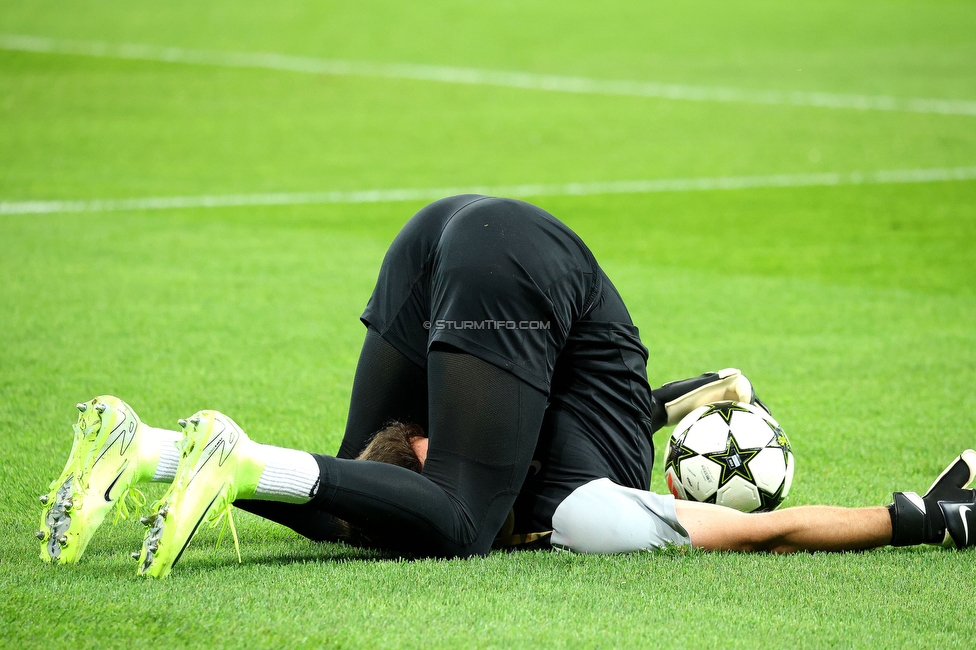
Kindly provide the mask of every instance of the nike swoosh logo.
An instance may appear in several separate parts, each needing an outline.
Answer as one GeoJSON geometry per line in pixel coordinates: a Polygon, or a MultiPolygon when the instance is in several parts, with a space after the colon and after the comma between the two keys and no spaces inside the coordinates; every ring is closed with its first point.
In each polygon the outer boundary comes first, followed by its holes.
{"type": "Polygon", "coordinates": [[[107,503],[111,501],[110,494],[111,491],[124,473],[129,463],[127,460],[123,465],[118,474],[109,485],[105,491],[104,495],[104,499],[107,503]]]}
{"type": "Polygon", "coordinates": [[[968,545],[969,532],[968,529],[968,521],[966,515],[970,510],[970,506],[964,506],[959,508],[959,513],[962,519],[964,529],[965,537],[963,545],[964,547],[968,545]]]}
{"type": "Polygon", "coordinates": [[[204,510],[202,515],[198,520],[191,531],[179,552],[173,561],[171,567],[175,565],[180,559],[183,553],[189,544],[192,538],[215,502],[220,497],[220,492],[218,492],[204,510]]]}

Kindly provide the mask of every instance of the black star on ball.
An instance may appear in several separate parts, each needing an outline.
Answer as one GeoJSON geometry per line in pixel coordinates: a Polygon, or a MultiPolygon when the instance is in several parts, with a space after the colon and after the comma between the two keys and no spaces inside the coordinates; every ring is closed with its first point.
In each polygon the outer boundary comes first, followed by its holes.
{"type": "Polygon", "coordinates": [[[784,431],[767,420],[766,423],[773,432],[773,439],[766,445],[768,447],[781,449],[784,459],[784,463],[788,464],[791,451],[791,445],[784,431]]]}
{"type": "Polygon", "coordinates": [[[673,467],[677,475],[680,477],[680,461],[693,457],[698,453],[683,445],[687,435],[682,435],[672,441],[665,467],[673,467]]]}
{"type": "Polygon", "coordinates": [[[721,401],[707,405],[707,410],[697,419],[701,420],[708,416],[716,413],[720,415],[727,424],[730,423],[733,413],[738,412],[743,412],[750,413],[748,409],[736,402],[732,401],[721,401]]]}
{"type": "Polygon", "coordinates": [[[729,434],[726,449],[722,451],[702,454],[707,458],[720,465],[722,471],[718,487],[723,487],[733,476],[739,476],[751,483],[755,482],[748,464],[750,460],[759,453],[761,449],[740,448],[734,436],[729,434]]]}
{"type": "Polygon", "coordinates": [[[776,492],[771,494],[760,488],[759,493],[761,504],[754,512],[769,512],[776,509],[783,500],[782,494],[786,483],[781,483],[776,492]]]}

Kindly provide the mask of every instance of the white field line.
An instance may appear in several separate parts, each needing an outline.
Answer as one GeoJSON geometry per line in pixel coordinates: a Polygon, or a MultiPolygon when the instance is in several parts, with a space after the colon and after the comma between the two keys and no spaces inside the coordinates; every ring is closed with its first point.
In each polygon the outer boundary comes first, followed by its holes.
{"type": "Polygon", "coordinates": [[[402,79],[461,84],[495,86],[558,92],[659,98],[677,100],[799,106],[838,109],[893,111],[976,116],[976,101],[893,97],[881,95],[842,94],[818,92],[766,90],[622,80],[605,80],[577,77],[402,63],[382,63],[329,59],[268,53],[225,52],[138,44],[116,44],[8,34],[0,34],[0,49],[9,50],[228,67],[269,69],[306,73],[402,79]]]}
{"type": "Polygon", "coordinates": [[[778,188],[961,181],[976,179],[976,167],[958,167],[867,172],[844,172],[666,179],[587,183],[537,184],[344,191],[155,197],[119,199],[51,201],[0,201],[0,215],[94,212],[247,206],[269,206],[323,204],[348,204],[417,201],[430,201],[458,194],[477,194],[512,197],[579,196],[607,194],[631,194],[745,189],[750,188],[778,188]]]}

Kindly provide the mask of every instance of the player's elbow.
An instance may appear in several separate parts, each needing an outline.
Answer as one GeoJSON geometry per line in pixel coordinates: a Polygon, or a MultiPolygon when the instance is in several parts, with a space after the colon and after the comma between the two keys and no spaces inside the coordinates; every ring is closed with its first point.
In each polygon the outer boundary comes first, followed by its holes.
{"type": "Polygon", "coordinates": [[[744,535],[741,541],[743,546],[737,550],[752,552],[766,552],[778,554],[785,554],[794,553],[801,550],[793,539],[793,529],[783,525],[781,518],[772,513],[753,513],[746,515],[751,521],[752,525],[747,528],[748,534],[744,535]]]}

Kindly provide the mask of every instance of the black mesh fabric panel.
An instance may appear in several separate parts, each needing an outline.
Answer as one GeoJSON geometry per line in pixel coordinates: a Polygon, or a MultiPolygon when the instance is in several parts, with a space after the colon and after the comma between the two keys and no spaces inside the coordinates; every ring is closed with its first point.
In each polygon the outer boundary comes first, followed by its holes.
{"type": "Polygon", "coordinates": [[[322,470],[322,485],[313,503],[330,513],[364,529],[369,536],[389,548],[425,556],[462,557],[485,554],[504,523],[526,475],[539,432],[546,404],[545,395],[512,375],[471,355],[434,349],[428,356],[429,420],[430,451],[422,474],[386,464],[317,456],[322,470]]]}
{"type": "Polygon", "coordinates": [[[338,541],[342,539],[343,529],[340,523],[331,515],[318,509],[310,504],[295,504],[272,501],[256,500],[236,500],[233,505],[246,511],[287,527],[297,533],[314,541],[338,541]]]}
{"type": "Polygon", "coordinates": [[[347,459],[355,458],[365,447],[370,437],[391,420],[420,425],[426,431],[428,427],[427,371],[411,361],[378,334],[373,328],[369,327],[356,370],[345,432],[337,457],[347,459]]]}

